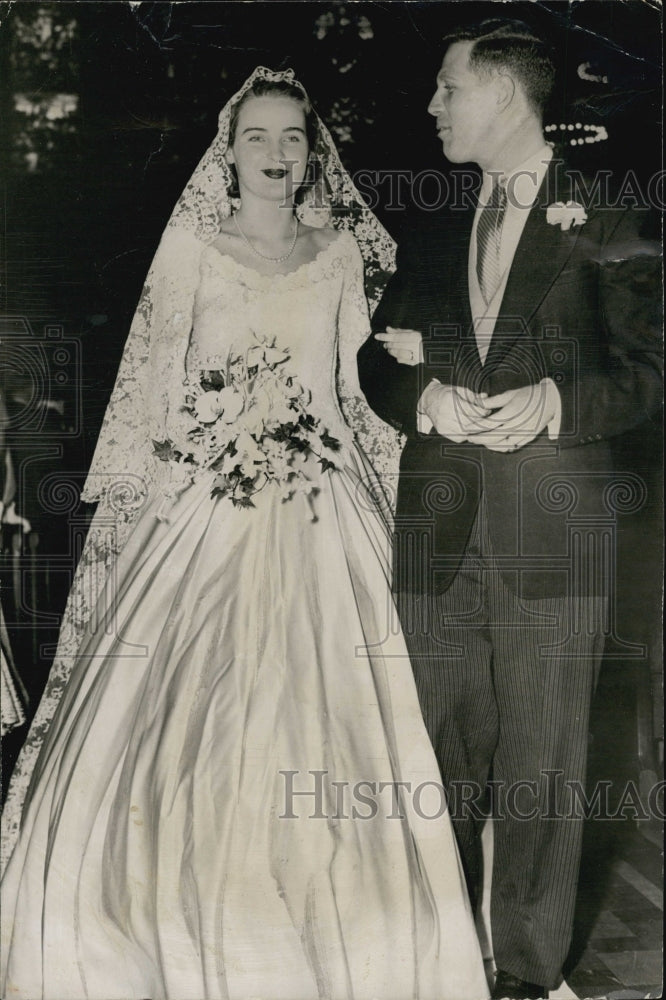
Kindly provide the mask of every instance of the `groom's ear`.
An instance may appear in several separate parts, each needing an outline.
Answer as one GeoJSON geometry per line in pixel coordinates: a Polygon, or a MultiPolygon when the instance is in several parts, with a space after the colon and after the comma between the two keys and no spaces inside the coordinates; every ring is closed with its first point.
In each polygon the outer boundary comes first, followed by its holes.
{"type": "Polygon", "coordinates": [[[497,111],[501,113],[511,106],[516,95],[516,84],[513,78],[509,74],[501,72],[497,74],[495,81],[496,101],[497,111]]]}

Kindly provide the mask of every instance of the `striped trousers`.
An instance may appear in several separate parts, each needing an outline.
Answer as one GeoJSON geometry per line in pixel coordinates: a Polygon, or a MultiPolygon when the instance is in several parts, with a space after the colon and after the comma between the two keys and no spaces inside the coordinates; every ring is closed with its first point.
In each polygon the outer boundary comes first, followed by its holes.
{"type": "Polygon", "coordinates": [[[504,585],[491,547],[481,504],[461,566],[450,588],[443,594],[397,593],[396,598],[426,725],[438,759],[473,903],[477,902],[482,880],[481,828],[489,811],[493,814],[494,850],[491,901],[491,925],[495,963],[499,969],[547,988],[557,987],[570,944],[582,841],[582,814],[575,789],[584,790],[590,704],[601,661],[607,600],[603,597],[574,598],[560,597],[524,601],[504,585]]]}

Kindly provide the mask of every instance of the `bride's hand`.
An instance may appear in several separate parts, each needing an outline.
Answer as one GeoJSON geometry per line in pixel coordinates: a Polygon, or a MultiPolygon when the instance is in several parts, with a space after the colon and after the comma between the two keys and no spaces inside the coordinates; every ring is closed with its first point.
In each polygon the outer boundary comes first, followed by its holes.
{"type": "Polygon", "coordinates": [[[387,326],[386,333],[375,334],[375,339],[381,342],[389,353],[401,364],[413,366],[423,363],[423,357],[422,334],[418,331],[407,329],[398,329],[387,326]]]}

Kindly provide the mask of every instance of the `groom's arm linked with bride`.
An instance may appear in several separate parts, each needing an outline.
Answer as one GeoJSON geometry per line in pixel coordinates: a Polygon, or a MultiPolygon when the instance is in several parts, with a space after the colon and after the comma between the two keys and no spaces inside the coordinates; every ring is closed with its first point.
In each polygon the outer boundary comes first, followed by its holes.
{"type": "Polygon", "coordinates": [[[645,213],[608,204],[583,203],[573,174],[543,138],[543,111],[555,83],[554,62],[546,44],[521,22],[495,20],[449,35],[429,110],[450,164],[473,163],[482,169],[474,199],[418,215],[398,248],[397,269],[373,318],[373,333],[359,352],[360,384],[376,414],[408,436],[401,460],[396,519],[394,586],[426,724],[438,758],[473,900],[478,900],[482,876],[481,813],[488,776],[511,804],[494,824],[491,924],[497,975],[493,996],[540,997],[559,985],[571,937],[581,851],[582,817],[572,815],[571,788],[585,781],[589,710],[606,638],[613,572],[603,534],[616,515],[611,494],[619,472],[613,465],[610,440],[649,419],[662,400],[658,249],[641,235],[645,213]],[[456,788],[473,789],[473,808],[456,808],[456,788]],[[552,773],[563,779],[552,796],[552,773]]]}

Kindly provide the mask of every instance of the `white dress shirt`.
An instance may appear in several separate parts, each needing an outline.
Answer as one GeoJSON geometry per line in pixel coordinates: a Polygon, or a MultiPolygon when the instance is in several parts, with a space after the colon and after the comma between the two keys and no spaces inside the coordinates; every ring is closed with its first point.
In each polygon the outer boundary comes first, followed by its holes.
{"type": "MultiPolygon", "coordinates": [[[[470,304],[476,341],[481,363],[485,362],[501,306],[514,257],[527,220],[553,155],[553,149],[545,143],[538,151],[519,164],[510,173],[484,172],[470,240],[468,258],[468,284],[470,304]],[[507,192],[507,203],[500,238],[500,282],[491,301],[487,305],[480,289],[477,271],[477,228],[480,215],[490,197],[493,185],[497,181],[503,185],[507,192]]],[[[549,438],[553,440],[558,437],[561,420],[561,399],[555,383],[550,379],[543,379],[556,414],[547,427],[549,438]]],[[[418,408],[418,430],[428,434],[432,428],[431,420],[418,408]]]]}
{"type": "Polygon", "coordinates": [[[469,246],[468,265],[468,282],[470,303],[478,349],[482,364],[485,361],[517,247],[530,211],[533,205],[553,154],[552,148],[545,145],[506,175],[496,172],[484,173],[469,246]],[[487,306],[480,289],[477,272],[477,230],[480,214],[490,198],[493,183],[498,181],[507,191],[507,203],[500,238],[500,282],[492,299],[487,306]]]}

